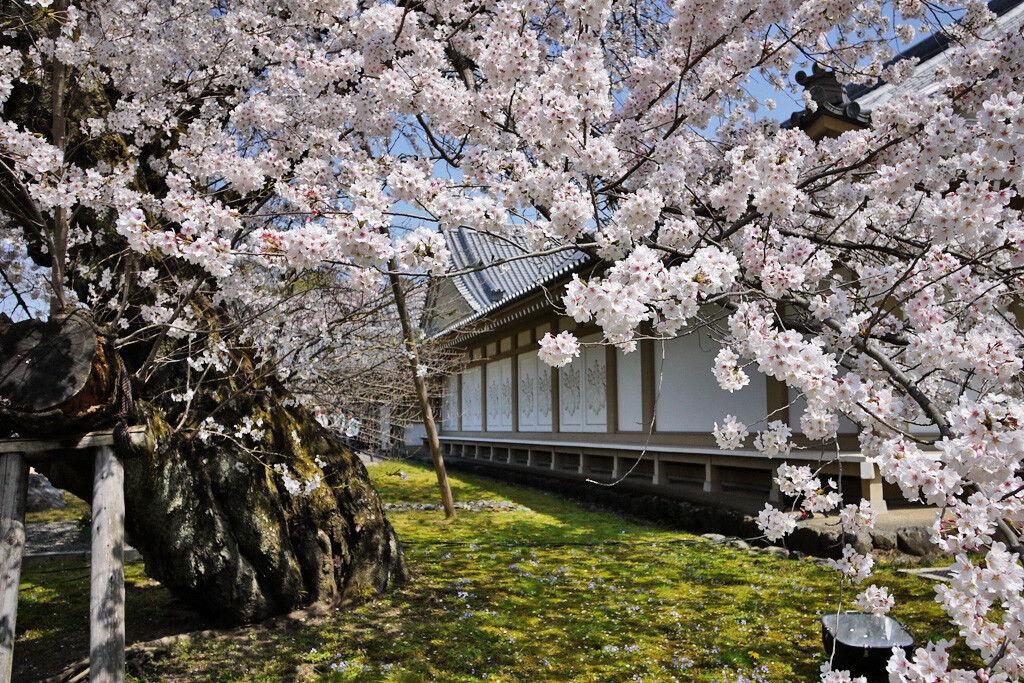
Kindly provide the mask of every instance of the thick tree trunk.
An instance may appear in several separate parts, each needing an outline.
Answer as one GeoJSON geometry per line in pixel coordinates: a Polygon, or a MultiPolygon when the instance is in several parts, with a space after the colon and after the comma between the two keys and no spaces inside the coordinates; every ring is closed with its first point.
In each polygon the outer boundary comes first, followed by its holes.
{"type": "MultiPolygon", "coordinates": [[[[235,440],[213,435],[205,440],[177,435],[159,412],[150,409],[145,417],[157,440],[154,454],[124,460],[127,541],[143,554],[148,574],[165,585],[175,595],[225,624],[251,622],[317,602],[335,605],[385,589],[407,577],[402,548],[360,460],[339,444],[305,409],[285,404],[289,395],[277,386],[234,400],[230,413],[219,414],[220,421],[233,429],[243,417],[262,418],[266,436],[255,449],[240,447],[235,440]],[[323,460],[324,483],[307,495],[291,495],[268,465],[285,463],[295,476],[304,480],[320,470],[313,459],[323,460]]],[[[92,475],[81,468],[53,463],[48,474],[55,483],[82,495],[92,475]]]]}

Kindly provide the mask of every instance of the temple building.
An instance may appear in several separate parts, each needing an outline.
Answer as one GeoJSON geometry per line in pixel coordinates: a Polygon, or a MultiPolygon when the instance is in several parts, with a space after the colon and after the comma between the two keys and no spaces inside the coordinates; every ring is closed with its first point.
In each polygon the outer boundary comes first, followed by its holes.
{"type": "MultiPolygon", "coordinates": [[[[737,495],[779,502],[780,495],[773,476],[780,463],[824,465],[823,477],[842,478],[844,494],[851,499],[865,497],[880,511],[886,510],[886,499],[901,500],[898,489],[883,482],[875,465],[859,452],[855,425],[843,420],[837,446],[811,446],[799,437],[800,400],[778,381],[753,372],[748,386],[732,394],[721,390],[711,370],[720,345],[703,329],[672,340],[642,339],[635,352],[626,354],[607,344],[584,345],[580,357],[561,369],[553,369],[537,359],[538,341],[548,332],[570,331],[584,343],[601,341],[600,329],[560,315],[563,286],[575,272],[584,279],[604,268],[596,259],[577,251],[527,258],[513,243],[459,228],[445,234],[457,268],[488,267],[433,284],[427,308],[439,313],[427,326],[428,336],[463,355],[462,370],[447,377],[441,413],[440,438],[445,459],[467,459],[496,468],[525,468],[561,478],[607,482],[623,480],[630,489],[713,502],[737,495]],[[728,413],[759,430],[765,418],[789,422],[801,448],[771,459],[748,446],[727,452],[718,448],[711,431],[728,413]]],[[[786,125],[799,127],[817,139],[869,124],[871,111],[894,93],[889,85],[851,89],[840,86],[830,74],[816,69],[797,78],[819,104],[814,111],[797,112],[786,125]]],[[[944,56],[945,37],[931,36],[899,56],[921,59],[909,86],[925,92],[944,56]]],[[[1024,22],[1022,0],[997,0],[990,5],[1002,24],[1024,22]]]]}

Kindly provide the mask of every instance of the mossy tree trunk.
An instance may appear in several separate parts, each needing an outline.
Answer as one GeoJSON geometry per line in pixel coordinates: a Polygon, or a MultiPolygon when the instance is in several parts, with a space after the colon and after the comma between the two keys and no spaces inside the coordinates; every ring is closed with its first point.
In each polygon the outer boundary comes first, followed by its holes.
{"type": "MultiPolygon", "coordinates": [[[[224,624],[252,622],[317,602],[335,606],[380,591],[407,578],[401,546],[361,461],[337,441],[305,409],[294,405],[282,387],[269,383],[263,389],[232,400],[230,410],[219,413],[221,425],[238,425],[244,417],[263,421],[264,436],[257,444],[229,436],[211,435],[205,439],[176,432],[161,411],[147,405],[142,408],[157,443],[154,453],[125,459],[126,523],[129,543],[142,553],[148,574],[163,583],[173,594],[224,624]],[[300,481],[322,472],[323,483],[307,494],[291,494],[271,466],[284,463],[300,481]]],[[[54,482],[88,499],[88,466],[53,463],[47,473],[54,482]]]]}

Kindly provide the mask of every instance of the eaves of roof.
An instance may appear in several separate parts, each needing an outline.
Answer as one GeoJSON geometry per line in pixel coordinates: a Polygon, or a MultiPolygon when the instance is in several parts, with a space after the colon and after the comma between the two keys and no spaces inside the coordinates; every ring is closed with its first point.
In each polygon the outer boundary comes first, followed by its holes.
{"type": "Polygon", "coordinates": [[[495,315],[504,309],[523,300],[529,296],[588,266],[598,263],[601,259],[579,251],[579,255],[543,278],[506,296],[493,304],[442,329],[429,335],[427,340],[437,340],[471,324],[495,315]]]}

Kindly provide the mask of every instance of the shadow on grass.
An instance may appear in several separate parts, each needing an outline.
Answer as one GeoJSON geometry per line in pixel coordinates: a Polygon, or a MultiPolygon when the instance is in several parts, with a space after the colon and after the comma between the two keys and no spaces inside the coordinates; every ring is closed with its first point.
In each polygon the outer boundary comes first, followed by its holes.
{"type": "MultiPolygon", "coordinates": [[[[79,562],[52,562],[23,568],[19,595],[13,681],[36,681],[56,675],[68,666],[88,656],[90,566],[79,562]]],[[[158,583],[146,577],[141,563],[132,563],[125,566],[125,597],[126,643],[142,642],[206,627],[201,617],[195,612],[173,601],[168,591],[158,583]]]]}

